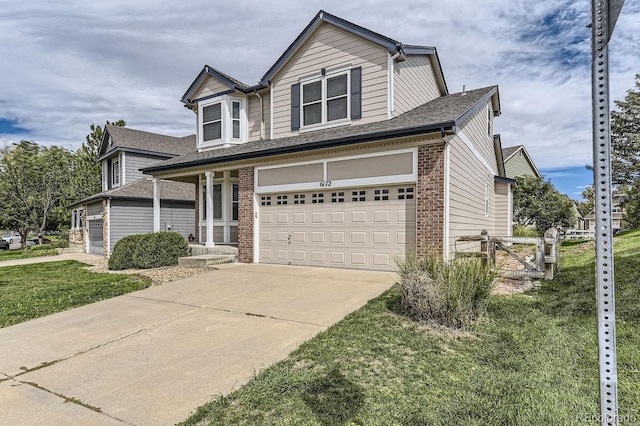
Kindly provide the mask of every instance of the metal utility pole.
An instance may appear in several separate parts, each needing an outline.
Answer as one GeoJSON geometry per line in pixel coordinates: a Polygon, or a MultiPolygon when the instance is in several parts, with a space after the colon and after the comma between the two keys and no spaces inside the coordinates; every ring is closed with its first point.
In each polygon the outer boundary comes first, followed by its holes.
{"type": "Polygon", "coordinates": [[[624,0],[592,0],[592,86],[593,108],[593,154],[595,194],[596,240],[596,271],[600,393],[600,420],[602,425],[618,425],[618,407],[614,285],[614,270],[612,216],[611,151],[611,136],[608,55],[608,44],[624,0]]]}

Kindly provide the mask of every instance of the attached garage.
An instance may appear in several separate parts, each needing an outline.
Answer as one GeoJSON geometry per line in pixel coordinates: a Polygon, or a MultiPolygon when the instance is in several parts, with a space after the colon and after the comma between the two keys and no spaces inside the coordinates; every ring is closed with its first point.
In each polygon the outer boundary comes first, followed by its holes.
{"type": "Polygon", "coordinates": [[[102,255],[104,254],[103,235],[103,226],[104,224],[103,219],[88,220],[88,235],[89,253],[93,254],[102,255]]]}
{"type": "Polygon", "coordinates": [[[257,252],[259,263],[270,263],[375,270],[395,270],[396,261],[416,251],[415,153],[412,149],[389,153],[375,153],[368,156],[346,157],[306,163],[258,169],[256,179],[258,213],[257,252]]]}
{"type": "Polygon", "coordinates": [[[394,270],[397,259],[402,259],[407,253],[415,252],[416,236],[414,186],[388,186],[371,188],[352,188],[348,190],[261,195],[260,232],[260,262],[374,270],[394,270]]]}

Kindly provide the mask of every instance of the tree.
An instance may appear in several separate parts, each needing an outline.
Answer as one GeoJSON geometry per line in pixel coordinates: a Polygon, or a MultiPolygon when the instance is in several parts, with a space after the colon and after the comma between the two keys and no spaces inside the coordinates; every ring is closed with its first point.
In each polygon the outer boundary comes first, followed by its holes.
{"type": "Polygon", "coordinates": [[[56,146],[48,147],[41,147],[36,143],[24,140],[15,145],[13,149],[5,153],[0,161],[0,197],[3,201],[2,216],[2,221],[11,228],[16,229],[22,236],[22,244],[25,245],[28,232],[31,228],[42,234],[47,227],[47,222],[53,211],[60,203],[63,198],[64,188],[68,186],[73,155],[70,151],[56,146]]]}
{"type": "Polygon", "coordinates": [[[540,178],[534,177],[517,177],[518,187],[513,191],[514,213],[514,219],[518,224],[528,226],[534,226],[540,233],[544,232],[548,229],[556,227],[572,227],[575,220],[572,202],[569,198],[560,193],[551,183],[540,178]]]}
{"type": "Polygon", "coordinates": [[[625,186],[631,189],[626,191],[626,200],[623,206],[626,211],[626,220],[631,227],[640,227],[640,197],[637,192],[640,188],[640,74],[636,74],[635,89],[628,90],[624,100],[615,102],[618,110],[612,112],[612,131],[611,135],[612,153],[612,163],[613,167],[612,176],[613,183],[621,187],[625,186]]]}
{"type": "MultiPolygon", "coordinates": [[[[71,174],[73,178],[66,197],[69,204],[95,194],[102,190],[101,182],[102,176],[101,165],[95,160],[98,158],[100,145],[105,130],[99,125],[91,124],[90,127],[91,132],[86,137],[86,141],[76,152],[71,174]]],[[[123,127],[126,126],[126,122],[121,119],[112,123],[107,120],[106,124],[123,127]]]]}
{"type": "Polygon", "coordinates": [[[595,205],[595,198],[593,186],[589,184],[582,193],[582,197],[585,201],[576,203],[578,210],[583,217],[589,214],[593,209],[595,205]]]}

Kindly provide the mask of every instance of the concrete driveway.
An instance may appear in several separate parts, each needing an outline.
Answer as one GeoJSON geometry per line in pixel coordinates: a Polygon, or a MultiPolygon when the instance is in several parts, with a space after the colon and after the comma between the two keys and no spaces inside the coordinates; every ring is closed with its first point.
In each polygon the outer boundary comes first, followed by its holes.
{"type": "Polygon", "coordinates": [[[0,424],[15,425],[171,425],[183,420],[199,406],[246,383],[254,373],[283,358],[302,343],[357,309],[392,285],[397,279],[392,273],[251,264],[220,265],[218,270],[2,329],[0,337],[0,424]]]}

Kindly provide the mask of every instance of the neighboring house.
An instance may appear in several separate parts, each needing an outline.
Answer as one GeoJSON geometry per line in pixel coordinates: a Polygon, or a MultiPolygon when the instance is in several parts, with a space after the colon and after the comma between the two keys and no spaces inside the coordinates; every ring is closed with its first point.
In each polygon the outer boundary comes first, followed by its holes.
{"type": "Polygon", "coordinates": [[[572,203],[572,209],[576,218],[573,225],[570,227],[573,229],[580,230],[584,230],[585,228],[585,219],[581,213],[580,212],[578,208],[577,202],[575,200],[571,199],[572,203]]]}
{"type": "MultiPolygon", "coordinates": [[[[145,168],[144,172],[158,179],[198,182],[196,208],[198,219],[195,237],[205,245],[238,244],[239,261],[365,269],[393,270],[397,259],[409,254],[435,251],[451,259],[458,236],[479,234],[483,230],[501,235],[510,233],[512,180],[505,175],[500,142],[494,139],[493,120],[501,112],[497,85],[450,95],[435,47],[407,45],[322,11],[319,12],[256,85],[248,85],[205,65],[181,100],[197,116],[197,152],[181,155],[145,168]]],[[[156,213],[155,232],[164,229],[156,213]]],[[[156,187],[156,199],[163,196],[162,188],[156,187]]]]}
{"type": "MultiPolygon", "coordinates": [[[[626,224],[624,218],[626,213],[622,205],[626,199],[626,195],[614,191],[612,198],[612,213],[611,217],[612,221],[612,228],[616,230],[626,229],[626,224]]],[[[596,226],[595,211],[592,209],[584,218],[584,229],[590,231],[595,231],[596,226]]]]}
{"type": "Polygon", "coordinates": [[[519,176],[524,177],[532,177],[543,178],[529,155],[524,145],[519,145],[510,147],[503,148],[502,153],[504,160],[505,172],[507,177],[514,179],[519,176]]]}
{"type": "Polygon", "coordinates": [[[172,230],[180,233],[186,238],[194,232],[195,210],[195,187],[193,183],[172,181],[154,180],[142,173],[140,169],[196,150],[194,135],[180,138],[140,131],[106,124],[97,159],[102,165],[102,192],[79,201],[68,207],[72,210],[72,222],[69,234],[71,246],[82,246],[86,252],[108,256],[119,239],[125,236],[154,231],[154,184],[159,187],[161,207],[158,211],[161,230],[172,230]]]}

